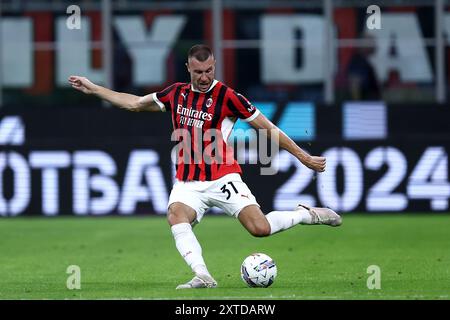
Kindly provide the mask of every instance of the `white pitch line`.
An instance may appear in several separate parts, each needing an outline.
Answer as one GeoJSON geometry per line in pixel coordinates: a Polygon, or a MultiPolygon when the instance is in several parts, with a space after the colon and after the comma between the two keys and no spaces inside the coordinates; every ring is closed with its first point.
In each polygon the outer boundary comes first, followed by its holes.
{"type": "Polygon", "coordinates": [[[282,299],[291,300],[289,299],[300,300],[320,300],[331,299],[370,300],[393,299],[408,299],[422,298],[433,299],[437,298],[444,299],[449,299],[450,297],[449,295],[440,295],[435,297],[422,295],[410,295],[407,297],[404,295],[389,295],[371,296],[367,296],[360,298],[350,298],[343,296],[294,296],[259,296],[258,297],[252,296],[218,296],[196,297],[183,297],[161,298],[148,298],[144,297],[126,298],[109,298],[105,299],[99,298],[101,300],[206,300],[236,300],[240,299],[247,300],[253,300],[257,301],[263,299],[277,300],[282,299]]]}

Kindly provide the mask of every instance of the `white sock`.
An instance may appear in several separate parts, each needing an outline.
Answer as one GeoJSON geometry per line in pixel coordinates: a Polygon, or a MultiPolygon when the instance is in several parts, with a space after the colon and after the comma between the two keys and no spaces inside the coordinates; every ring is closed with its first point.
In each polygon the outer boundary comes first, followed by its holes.
{"type": "Polygon", "coordinates": [[[171,230],[174,237],[176,246],[181,255],[189,266],[191,267],[193,272],[196,273],[209,274],[206,265],[202,256],[202,250],[200,245],[194,233],[193,233],[191,225],[188,223],[182,223],[171,226],[171,230]]]}
{"type": "Polygon", "coordinates": [[[308,210],[304,208],[300,208],[294,211],[273,211],[267,214],[266,217],[270,225],[271,229],[271,234],[273,234],[290,228],[298,224],[311,224],[311,216],[308,210]]]}

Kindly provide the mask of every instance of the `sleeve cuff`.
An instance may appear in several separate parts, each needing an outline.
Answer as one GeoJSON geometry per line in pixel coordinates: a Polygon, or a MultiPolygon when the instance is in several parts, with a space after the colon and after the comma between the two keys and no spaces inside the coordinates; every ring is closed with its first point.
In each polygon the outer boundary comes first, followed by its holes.
{"type": "Polygon", "coordinates": [[[157,103],[161,110],[164,112],[166,111],[166,109],[164,105],[157,97],[157,96],[156,92],[152,94],[152,96],[153,100],[157,103]]]}
{"type": "Polygon", "coordinates": [[[248,118],[244,119],[240,119],[245,122],[249,122],[255,119],[260,113],[261,112],[257,109],[253,115],[248,118]]]}

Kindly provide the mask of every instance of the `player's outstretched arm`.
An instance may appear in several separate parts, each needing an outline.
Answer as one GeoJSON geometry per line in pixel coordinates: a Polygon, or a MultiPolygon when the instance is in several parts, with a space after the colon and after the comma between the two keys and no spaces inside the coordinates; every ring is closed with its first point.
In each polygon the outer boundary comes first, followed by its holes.
{"type": "Polygon", "coordinates": [[[72,87],[86,94],[92,94],[117,106],[124,109],[137,112],[142,111],[161,111],[161,109],[153,99],[151,94],[143,96],[138,96],[131,94],[117,92],[93,83],[87,78],[79,76],[70,76],[68,80],[72,87]]]}
{"type": "Polygon", "coordinates": [[[248,123],[257,129],[266,129],[268,134],[269,138],[273,138],[278,135],[278,141],[280,148],[285,149],[297,158],[303,164],[314,171],[321,172],[325,170],[326,163],[326,159],[324,157],[314,156],[310,155],[302,149],[290,138],[282,131],[261,113],[253,120],[248,123]]]}

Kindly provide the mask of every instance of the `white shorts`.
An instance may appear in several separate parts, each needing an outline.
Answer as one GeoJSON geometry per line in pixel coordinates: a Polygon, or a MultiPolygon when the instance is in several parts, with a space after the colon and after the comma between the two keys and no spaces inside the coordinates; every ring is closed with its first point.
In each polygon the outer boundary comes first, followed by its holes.
{"type": "Polygon", "coordinates": [[[169,198],[168,208],[173,203],[180,202],[190,207],[196,211],[197,215],[196,222],[200,222],[205,212],[210,208],[215,206],[223,210],[228,215],[237,217],[243,208],[250,205],[255,205],[259,206],[254,196],[246,185],[242,180],[240,174],[236,173],[232,173],[224,176],[217,180],[211,181],[187,181],[185,182],[177,180],[174,185],[169,198]]]}

